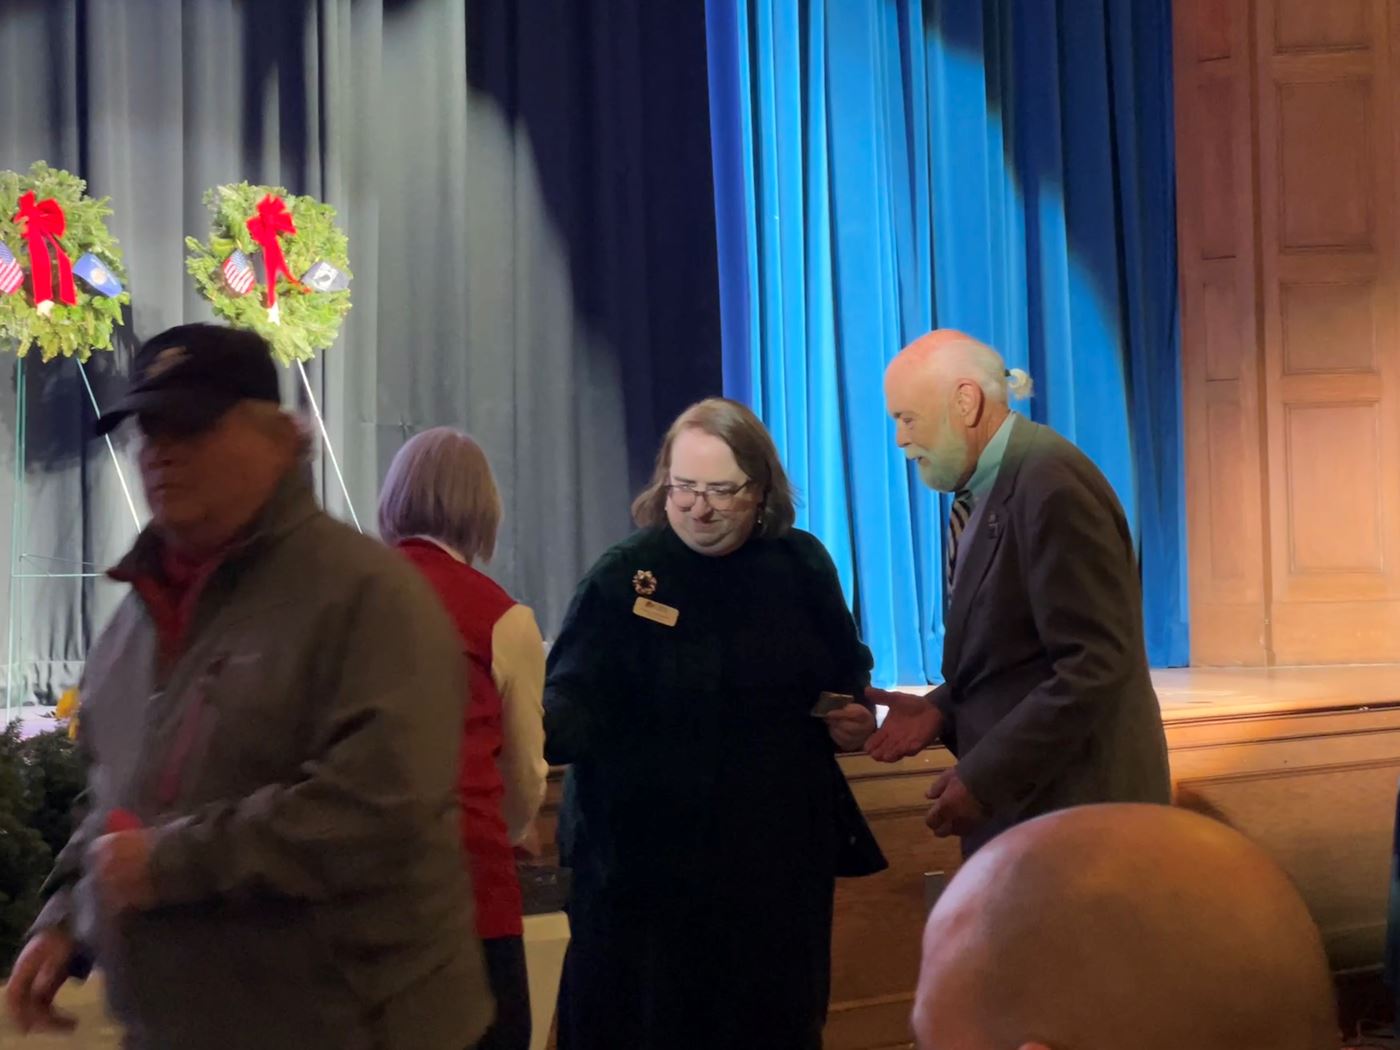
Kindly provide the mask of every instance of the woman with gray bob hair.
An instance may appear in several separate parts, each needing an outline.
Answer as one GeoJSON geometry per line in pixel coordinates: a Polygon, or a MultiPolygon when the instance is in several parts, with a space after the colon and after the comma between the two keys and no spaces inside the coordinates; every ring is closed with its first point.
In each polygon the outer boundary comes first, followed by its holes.
{"type": "Polygon", "coordinates": [[[468,672],[469,697],[459,785],[463,842],[472,872],[478,932],[483,939],[498,1017],[475,1050],[527,1050],[532,1032],[523,942],[522,896],[516,872],[514,848],[531,839],[533,823],[544,796],[547,767],[543,759],[542,694],[544,671],[544,644],[532,613],[472,565],[492,556],[502,515],[500,496],[485,453],[469,435],[440,426],[420,433],[405,443],[391,463],[380,495],[379,514],[380,535],[412,561],[435,589],[461,634],[468,672]]]}
{"type": "Polygon", "coordinates": [[[379,525],[382,538],[392,546],[412,536],[431,537],[449,546],[469,563],[491,560],[502,515],[501,499],[486,454],[470,436],[444,426],[423,431],[408,440],[391,462],[380,496],[379,525]]]}

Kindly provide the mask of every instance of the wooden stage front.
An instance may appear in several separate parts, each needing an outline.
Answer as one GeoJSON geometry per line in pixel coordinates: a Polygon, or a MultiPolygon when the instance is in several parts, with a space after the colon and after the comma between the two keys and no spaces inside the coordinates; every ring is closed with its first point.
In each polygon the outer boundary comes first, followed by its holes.
{"type": "Polygon", "coordinates": [[[1235,717],[1259,714],[1295,713],[1400,706],[1400,664],[1260,669],[1254,668],[1200,668],[1155,671],[1153,677],[1166,722],[1169,726],[1183,719],[1235,717]]]}
{"type": "MultiPolygon", "coordinates": [[[[1349,971],[1378,966],[1382,958],[1397,785],[1400,781],[1400,665],[1321,668],[1172,670],[1153,674],[1163,708],[1177,803],[1217,815],[1261,843],[1296,879],[1321,926],[1336,970],[1349,971]]],[[[950,753],[938,747],[896,765],[880,765],[859,755],[841,761],[893,867],[879,876],[842,882],[837,897],[832,1006],[827,1045],[832,1050],[850,1050],[909,1046],[907,1021],[916,971],[928,873],[953,873],[959,863],[955,844],[934,839],[923,824],[928,780],[953,762],[950,753]]]]}
{"type": "MultiPolygon", "coordinates": [[[[1228,821],[1264,846],[1294,876],[1324,933],[1334,967],[1341,973],[1378,967],[1382,959],[1397,786],[1400,781],[1400,665],[1269,669],[1189,669],[1153,673],[1163,711],[1177,802],[1228,821]]],[[[845,880],[838,885],[834,936],[832,1004],[826,1039],[827,1050],[890,1050],[909,1047],[908,1024],[927,894],[959,866],[956,842],[935,839],[923,824],[929,780],[954,763],[947,750],[937,747],[893,765],[878,764],[860,754],[839,760],[890,862],[890,870],[870,878],[845,880]]],[[[551,844],[560,781],[555,771],[544,818],[546,842],[551,844]]]]}

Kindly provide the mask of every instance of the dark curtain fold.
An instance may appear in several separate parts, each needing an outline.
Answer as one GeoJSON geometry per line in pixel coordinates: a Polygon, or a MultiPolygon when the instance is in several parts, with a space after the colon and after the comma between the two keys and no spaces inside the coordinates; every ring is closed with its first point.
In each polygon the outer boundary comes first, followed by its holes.
{"type": "MultiPolygon", "coordinates": [[[[372,529],[376,488],[389,459],[409,434],[440,423],[471,431],[489,452],[502,489],[507,515],[492,572],[554,628],[585,565],[629,529],[627,510],[666,423],[684,404],[721,386],[703,12],[628,0],[121,0],[4,0],[0,5],[0,168],[23,170],[38,158],[85,176],[92,194],[112,197],[112,228],[126,252],[133,304],[118,353],[94,358],[88,368],[99,401],[115,397],[134,342],[172,324],[210,317],[183,268],[183,237],[208,231],[201,194],[217,184],[247,179],[317,196],[335,205],[350,240],[354,303],[340,340],[308,369],[357,517],[372,529]]],[[[27,519],[16,541],[26,566],[102,567],[128,543],[135,529],[106,446],[87,437],[92,415],[75,362],[29,359],[24,369],[29,417],[22,484],[15,493],[15,385],[0,391],[0,497],[7,509],[19,495],[27,519]]],[[[102,625],[119,590],[96,580],[19,580],[13,627],[20,694],[47,696],[75,680],[91,633],[102,625]]],[[[349,514],[324,450],[317,465],[327,508],[349,514]]],[[[298,375],[287,372],[284,391],[306,406],[298,375]]],[[[137,483],[129,447],[118,443],[128,480],[137,483]]],[[[11,514],[4,514],[0,538],[10,548],[11,514]]],[[[13,356],[0,351],[0,366],[14,376],[13,356]]]]}

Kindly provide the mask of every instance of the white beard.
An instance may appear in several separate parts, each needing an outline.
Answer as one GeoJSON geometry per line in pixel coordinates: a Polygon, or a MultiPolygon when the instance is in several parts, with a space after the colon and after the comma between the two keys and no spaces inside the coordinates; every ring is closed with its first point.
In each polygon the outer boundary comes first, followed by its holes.
{"type": "Polygon", "coordinates": [[[955,490],[962,468],[961,456],[952,456],[946,448],[938,452],[928,449],[912,448],[908,450],[917,458],[917,465],[921,481],[932,490],[947,493],[955,490]]]}

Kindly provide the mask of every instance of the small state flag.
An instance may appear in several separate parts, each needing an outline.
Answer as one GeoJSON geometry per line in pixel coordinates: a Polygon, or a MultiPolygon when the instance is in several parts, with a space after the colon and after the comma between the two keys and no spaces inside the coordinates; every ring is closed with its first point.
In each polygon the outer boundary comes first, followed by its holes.
{"type": "Polygon", "coordinates": [[[233,294],[240,296],[247,294],[253,287],[256,279],[252,265],[245,254],[237,249],[223,262],[221,267],[225,283],[233,294]]]}
{"type": "Polygon", "coordinates": [[[308,287],[316,291],[325,292],[343,291],[349,287],[350,279],[346,274],[325,260],[318,262],[311,267],[302,278],[302,282],[308,287]]]}
{"type": "Polygon", "coordinates": [[[123,286],[103,263],[90,253],[86,253],[73,264],[72,271],[100,293],[109,297],[116,297],[122,293],[123,286]]]}
{"type": "Polygon", "coordinates": [[[0,242],[0,293],[7,294],[12,294],[21,287],[24,277],[23,272],[13,254],[4,244],[0,242]]]}

